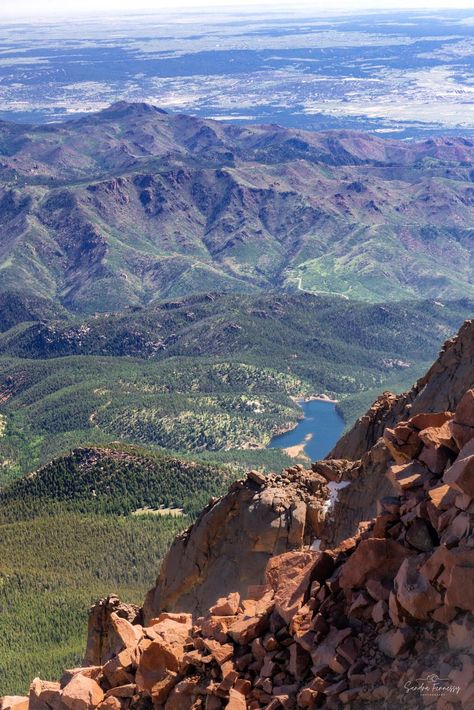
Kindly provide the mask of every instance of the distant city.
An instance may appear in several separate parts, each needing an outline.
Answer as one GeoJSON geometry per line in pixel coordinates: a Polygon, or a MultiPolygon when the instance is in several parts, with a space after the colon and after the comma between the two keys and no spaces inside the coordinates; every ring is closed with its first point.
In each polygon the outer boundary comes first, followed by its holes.
{"type": "Polygon", "coordinates": [[[100,109],[118,100],[146,101],[173,112],[182,112],[239,123],[272,123],[307,129],[362,129],[402,139],[430,134],[466,134],[474,131],[474,10],[428,13],[383,13],[316,17],[248,14],[243,17],[209,15],[205,32],[202,15],[146,15],[37,21],[28,25],[23,22],[4,22],[0,55],[0,119],[39,123],[57,121],[100,109]]]}

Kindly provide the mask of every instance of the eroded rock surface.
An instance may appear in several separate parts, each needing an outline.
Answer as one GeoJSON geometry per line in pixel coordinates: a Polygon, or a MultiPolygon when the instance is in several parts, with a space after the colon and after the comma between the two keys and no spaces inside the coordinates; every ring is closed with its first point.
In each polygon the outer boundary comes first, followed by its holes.
{"type": "Polygon", "coordinates": [[[411,390],[398,396],[385,391],[364,415],[360,417],[352,429],[339,440],[329,457],[356,460],[369,450],[383,434],[386,427],[392,427],[402,420],[419,413],[454,411],[465,391],[474,385],[474,321],[466,321],[456,336],[445,343],[438,358],[428,372],[414,384],[411,390]]]}

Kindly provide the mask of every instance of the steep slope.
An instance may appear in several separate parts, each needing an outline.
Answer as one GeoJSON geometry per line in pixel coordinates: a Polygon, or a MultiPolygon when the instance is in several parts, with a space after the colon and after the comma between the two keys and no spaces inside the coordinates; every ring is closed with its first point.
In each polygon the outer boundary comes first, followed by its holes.
{"type": "MultiPolygon", "coordinates": [[[[467,710],[474,699],[472,626],[474,570],[473,510],[474,390],[467,388],[459,398],[461,383],[473,371],[469,347],[474,341],[474,322],[467,322],[457,338],[457,357],[448,377],[438,382],[438,396],[459,400],[454,411],[418,412],[401,421],[356,462],[330,459],[314,464],[312,473],[296,467],[269,479],[253,472],[203,512],[196,524],[176,540],[161,570],[156,588],[148,595],[142,615],[110,598],[92,609],[86,667],[66,671],[60,683],[48,683],[35,678],[30,691],[30,707],[70,707],[127,709],[145,706],[168,710],[189,710],[200,707],[235,710],[294,708],[418,707],[435,703],[440,707],[467,710]],[[377,481],[365,501],[371,507],[380,498],[375,516],[361,509],[359,515],[336,541],[334,532],[352,500],[348,492],[367,475],[377,481]],[[203,604],[214,601],[208,612],[196,619],[187,610],[200,612],[203,604]],[[182,570],[171,564],[181,547],[182,570]],[[242,581],[250,586],[243,596],[236,591],[242,581]],[[217,598],[224,585],[234,589],[223,598],[217,598]],[[224,581],[224,559],[233,565],[224,581]],[[162,592],[174,590],[168,598],[162,592]]],[[[446,372],[446,350],[432,369],[441,379],[446,372]]],[[[4,707],[19,707],[25,699],[5,699],[4,707]]]]}
{"type": "Polygon", "coordinates": [[[248,292],[278,288],[341,294],[370,301],[424,297],[446,299],[473,296],[472,229],[474,191],[472,186],[474,143],[462,138],[428,140],[420,143],[396,142],[346,131],[313,133],[273,126],[240,127],[181,115],[168,114],[145,104],[120,104],[77,121],[35,127],[0,124],[0,264],[3,289],[22,288],[58,302],[75,312],[118,310],[126,306],[213,289],[248,292]]]}
{"type": "Polygon", "coordinates": [[[465,391],[474,384],[474,356],[473,321],[466,321],[456,336],[446,342],[437,360],[426,374],[416,382],[411,390],[398,396],[385,392],[364,416],[359,419],[351,430],[343,436],[329,456],[333,458],[340,458],[342,453],[348,459],[357,459],[375,443],[387,426],[392,426],[411,415],[423,412],[433,412],[455,409],[465,391]]]}

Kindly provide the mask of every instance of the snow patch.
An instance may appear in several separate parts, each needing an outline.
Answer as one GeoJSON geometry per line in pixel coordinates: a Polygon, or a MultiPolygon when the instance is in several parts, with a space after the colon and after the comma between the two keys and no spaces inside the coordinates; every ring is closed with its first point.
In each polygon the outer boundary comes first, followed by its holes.
{"type": "Polygon", "coordinates": [[[330,481],[327,486],[329,491],[329,495],[323,506],[323,509],[326,515],[333,509],[338,499],[338,491],[350,485],[350,481],[344,481],[338,482],[330,481]]]}

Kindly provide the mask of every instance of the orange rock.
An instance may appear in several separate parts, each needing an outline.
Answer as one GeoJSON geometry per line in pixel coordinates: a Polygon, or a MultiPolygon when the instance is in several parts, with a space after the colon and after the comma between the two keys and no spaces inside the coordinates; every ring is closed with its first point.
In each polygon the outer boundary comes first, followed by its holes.
{"type": "Polygon", "coordinates": [[[452,437],[458,449],[461,450],[472,441],[473,435],[473,431],[472,427],[461,424],[455,421],[451,421],[448,425],[452,435],[452,437]]]}
{"type": "Polygon", "coordinates": [[[119,616],[113,611],[110,616],[110,619],[115,632],[125,648],[134,648],[141,639],[143,634],[141,626],[133,625],[126,619],[119,616]]]}
{"type": "Polygon", "coordinates": [[[120,698],[129,698],[136,694],[136,685],[133,683],[128,684],[112,688],[105,693],[106,698],[112,696],[120,698]]]}
{"type": "Polygon", "coordinates": [[[54,682],[44,681],[39,678],[35,678],[30,686],[29,697],[29,710],[49,710],[64,707],[61,703],[61,690],[60,683],[54,682]]]}
{"type": "Polygon", "coordinates": [[[394,578],[402,562],[413,553],[398,543],[391,540],[372,538],[360,541],[357,548],[346,563],[342,566],[339,581],[340,586],[345,589],[361,587],[369,577],[380,580],[394,578]]]}
{"type": "Polygon", "coordinates": [[[322,552],[304,551],[286,552],[276,557],[271,558],[267,566],[266,575],[268,583],[275,593],[275,610],[288,624],[302,605],[311,580],[323,581],[331,574],[334,566],[333,558],[329,554],[322,552]]]}
{"type": "Polygon", "coordinates": [[[457,423],[474,428],[474,389],[468,389],[463,396],[456,409],[454,419],[457,423]]]}
{"type": "Polygon", "coordinates": [[[109,696],[98,706],[99,710],[121,710],[122,705],[120,701],[117,697],[113,696],[109,696]]]}
{"type": "Polygon", "coordinates": [[[395,592],[397,600],[401,607],[413,617],[417,619],[427,619],[430,612],[442,605],[442,599],[440,595],[428,581],[419,572],[418,568],[420,561],[416,556],[403,561],[397,574],[394,581],[395,592]]]}
{"type": "Polygon", "coordinates": [[[172,647],[160,639],[156,639],[150,643],[146,649],[142,653],[135,679],[138,691],[145,691],[154,696],[157,695],[164,697],[174,684],[177,673],[180,667],[180,663],[184,653],[184,649],[179,653],[172,647]]]}
{"type": "Polygon", "coordinates": [[[458,451],[458,448],[454,441],[450,424],[450,421],[446,421],[442,426],[434,426],[425,428],[419,432],[419,437],[425,445],[437,448],[443,446],[453,451],[458,451]]]}
{"type": "Polygon", "coordinates": [[[426,474],[426,469],[423,464],[411,462],[407,464],[391,466],[388,471],[389,478],[391,479],[400,492],[402,492],[408,489],[415,488],[422,486],[424,481],[424,474],[426,474]]]}
{"type": "Polygon", "coordinates": [[[207,650],[211,653],[216,662],[220,665],[231,658],[234,652],[234,648],[232,644],[222,644],[217,641],[209,639],[204,639],[204,645],[207,650]]]}
{"type": "Polygon", "coordinates": [[[336,650],[341,643],[352,634],[352,630],[349,628],[340,630],[332,629],[323,641],[314,648],[311,654],[313,665],[312,671],[315,675],[326,667],[331,667],[331,663],[336,656],[336,650]]]}
{"type": "Polygon", "coordinates": [[[442,484],[429,490],[428,494],[431,501],[436,508],[444,508],[444,502],[450,499],[449,493],[451,489],[448,484],[442,484]]]}
{"type": "Polygon", "coordinates": [[[474,498],[474,455],[473,455],[463,459],[457,459],[454,463],[445,473],[443,477],[444,482],[472,498],[474,498]]]}
{"type": "Polygon", "coordinates": [[[421,449],[422,443],[418,435],[418,431],[407,423],[401,423],[393,429],[386,428],[383,436],[385,444],[389,450],[397,464],[402,464],[417,457],[421,449]]]}
{"type": "Polygon", "coordinates": [[[71,710],[91,710],[101,704],[104,699],[104,693],[102,689],[96,681],[81,674],[77,674],[71,680],[63,689],[61,698],[64,705],[71,710]]]}
{"type": "Polygon", "coordinates": [[[198,684],[195,679],[185,679],[175,685],[168,697],[165,704],[165,710],[192,710],[196,707],[195,704],[198,684]]]}
{"type": "Polygon", "coordinates": [[[245,680],[241,678],[237,678],[234,684],[234,689],[243,695],[246,696],[249,694],[252,688],[252,684],[249,680],[245,680]]]}
{"type": "Polygon", "coordinates": [[[431,617],[439,623],[446,625],[450,623],[455,617],[457,613],[456,609],[452,607],[449,607],[443,604],[443,605],[432,612],[431,617]]]}
{"type": "Polygon", "coordinates": [[[228,633],[235,642],[241,645],[244,645],[249,643],[260,635],[264,631],[268,624],[268,620],[267,616],[256,616],[258,617],[241,618],[233,623],[228,630],[228,633]]]}
{"type": "Polygon", "coordinates": [[[219,685],[216,690],[216,694],[227,696],[230,692],[235,682],[238,678],[238,673],[233,670],[224,675],[223,681],[219,685]]]}
{"type": "Polygon", "coordinates": [[[239,618],[238,616],[230,617],[214,617],[210,616],[207,618],[201,620],[201,632],[204,637],[212,638],[222,643],[228,642],[227,631],[239,618]]]}
{"type": "Polygon", "coordinates": [[[87,666],[85,667],[79,667],[65,670],[62,675],[60,681],[61,688],[65,687],[75,675],[79,674],[79,673],[83,675],[99,682],[103,675],[103,666],[87,666]]]}
{"type": "Polygon", "coordinates": [[[103,665],[103,674],[111,686],[118,686],[127,684],[133,681],[133,676],[130,672],[132,664],[132,657],[128,656],[122,655],[122,657],[116,656],[103,665]]]}
{"type": "Polygon", "coordinates": [[[239,608],[240,602],[240,596],[237,592],[232,592],[226,597],[221,598],[217,600],[216,604],[210,609],[210,614],[217,616],[232,616],[237,614],[239,608]]]}
{"type": "Polygon", "coordinates": [[[415,415],[409,419],[408,424],[409,424],[422,432],[429,428],[439,428],[452,419],[454,415],[450,412],[446,411],[447,412],[429,413],[421,413],[415,415]]]}
{"type": "Polygon", "coordinates": [[[147,636],[156,640],[162,640],[170,646],[180,649],[182,654],[182,648],[186,642],[192,630],[192,615],[188,614],[178,614],[162,613],[159,617],[152,620],[153,624],[145,629],[147,636]]]}
{"type": "Polygon", "coordinates": [[[247,704],[245,696],[232,687],[229,692],[229,700],[225,707],[226,707],[226,710],[247,710],[247,704]]]}
{"type": "Polygon", "coordinates": [[[0,698],[0,710],[28,710],[29,706],[29,698],[26,696],[13,696],[3,696],[3,698],[0,698]]]}
{"type": "Polygon", "coordinates": [[[418,461],[424,463],[431,472],[437,475],[441,474],[450,460],[450,455],[447,449],[444,447],[424,446],[418,457],[418,461]]]}

